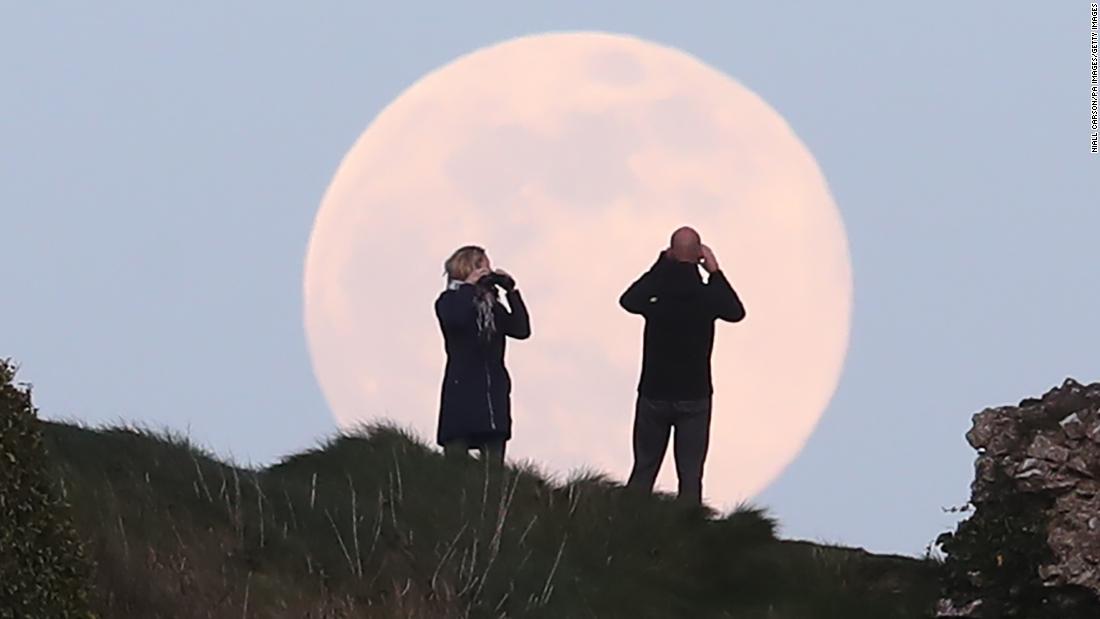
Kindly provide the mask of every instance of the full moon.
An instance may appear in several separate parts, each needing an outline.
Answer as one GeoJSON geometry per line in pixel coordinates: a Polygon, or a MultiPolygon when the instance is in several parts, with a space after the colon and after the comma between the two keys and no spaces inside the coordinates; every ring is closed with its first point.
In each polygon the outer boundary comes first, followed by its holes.
{"type": "MultiPolygon", "coordinates": [[[[444,287],[443,261],[462,244],[483,245],[494,264],[514,274],[531,314],[532,338],[509,342],[506,363],[512,378],[513,439],[508,446],[509,461],[529,460],[560,479],[584,469],[624,481],[632,464],[631,431],[641,360],[643,319],[619,308],[619,295],[652,264],[680,224],[697,228],[746,306],[747,318],[738,324],[717,321],[713,357],[714,409],[703,491],[709,504],[724,510],[759,493],[797,456],[826,408],[838,383],[848,344],[852,299],[850,258],[843,224],[818,165],[782,117],[755,93],[685,52],[627,36],[598,33],[557,33],[517,38],[469,53],[420,78],[378,114],[343,159],[320,205],[309,242],[304,274],[304,324],[318,382],[341,428],[389,418],[434,443],[445,355],[433,303],[444,287]]],[[[670,446],[657,488],[676,488],[670,446]]]]}

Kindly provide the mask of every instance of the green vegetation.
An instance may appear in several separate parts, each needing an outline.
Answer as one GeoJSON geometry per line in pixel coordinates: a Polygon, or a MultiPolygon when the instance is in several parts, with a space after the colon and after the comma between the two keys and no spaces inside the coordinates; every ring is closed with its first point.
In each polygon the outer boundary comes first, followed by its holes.
{"type": "Polygon", "coordinates": [[[47,442],[74,508],[76,525],[97,565],[92,604],[103,617],[490,617],[617,618],[734,617],[747,619],[892,618],[927,617],[937,593],[936,564],[930,560],[872,555],[858,550],[775,539],[775,522],[759,509],[746,507],[724,516],[683,508],[667,496],[637,497],[595,473],[554,484],[531,466],[487,471],[479,460],[450,461],[399,429],[379,425],[334,438],[322,446],[260,471],[231,466],[194,447],[186,438],[131,428],[89,429],[45,422],[47,442]]]}
{"type": "Polygon", "coordinates": [[[87,598],[89,567],[84,558],[82,547],[69,519],[68,508],[53,485],[52,475],[28,388],[14,383],[15,369],[8,360],[0,360],[0,618],[45,617],[60,619],[91,616],[87,598]]]}

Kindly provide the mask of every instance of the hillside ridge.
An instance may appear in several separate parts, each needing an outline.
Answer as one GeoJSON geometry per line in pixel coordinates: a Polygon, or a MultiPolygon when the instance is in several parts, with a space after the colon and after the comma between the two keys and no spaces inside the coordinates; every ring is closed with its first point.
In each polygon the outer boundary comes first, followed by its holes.
{"type": "Polygon", "coordinates": [[[353,617],[369,609],[372,617],[882,617],[925,617],[937,594],[935,561],[776,538],[776,521],[761,508],[746,505],[728,514],[682,508],[670,496],[636,497],[603,475],[587,472],[555,485],[529,464],[488,471],[475,459],[452,462],[399,428],[380,424],[332,437],[319,446],[259,470],[232,466],[176,434],[126,427],[92,429],[64,423],[40,422],[60,486],[73,507],[74,520],[96,565],[94,601],[103,617],[353,617]]]}

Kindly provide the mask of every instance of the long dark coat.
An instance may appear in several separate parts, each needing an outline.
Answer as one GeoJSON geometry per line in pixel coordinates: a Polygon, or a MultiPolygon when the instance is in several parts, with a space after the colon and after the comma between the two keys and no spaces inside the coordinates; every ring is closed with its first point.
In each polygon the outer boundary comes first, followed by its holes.
{"type": "Polygon", "coordinates": [[[466,439],[473,448],[490,439],[510,439],[512,423],[510,408],[511,378],[504,364],[506,336],[524,340],[530,336],[529,315],[518,289],[505,293],[511,312],[495,298],[493,306],[496,334],[487,341],[477,333],[477,311],[474,302],[475,286],[463,283],[458,288],[442,292],[435,304],[435,311],[443,334],[447,358],[441,394],[437,442],[441,445],[455,439],[466,439]]]}

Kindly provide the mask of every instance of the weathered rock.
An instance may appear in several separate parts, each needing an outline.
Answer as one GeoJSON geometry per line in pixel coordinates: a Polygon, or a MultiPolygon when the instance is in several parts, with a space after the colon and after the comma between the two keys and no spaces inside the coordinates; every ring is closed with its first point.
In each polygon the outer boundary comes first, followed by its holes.
{"type": "Polygon", "coordinates": [[[972,429],[964,435],[973,448],[980,450],[987,449],[990,442],[994,437],[1002,434],[1007,429],[998,425],[1008,426],[1012,424],[997,424],[1002,417],[1002,409],[990,408],[977,413],[974,417],[972,429]]]}
{"type": "Polygon", "coordinates": [[[978,613],[981,605],[981,600],[975,600],[967,604],[962,604],[958,605],[953,601],[949,599],[940,599],[935,607],[936,617],[979,617],[978,613]]]}
{"type": "Polygon", "coordinates": [[[987,409],[975,415],[973,428],[966,434],[967,441],[981,453],[1000,455],[1016,449],[1021,439],[1018,425],[1005,417],[1005,412],[1009,407],[987,409]]]}
{"type": "Polygon", "coordinates": [[[1062,420],[1060,424],[1067,438],[1073,440],[1084,438],[1085,434],[1085,430],[1079,415],[1075,412],[1062,420]]]}
{"type": "Polygon", "coordinates": [[[1083,457],[1074,455],[1065,463],[1068,469],[1082,476],[1092,478],[1094,474],[1091,468],[1083,457]]]}
{"type": "MultiPolygon", "coordinates": [[[[1099,419],[1100,419],[1100,411],[1098,411],[1096,407],[1090,407],[1079,410],[1074,413],[1081,422],[1083,426],[1086,426],[1099,419]]],[[[1100,390],[1098,390],[1094,400],[1100,401],[1100,390]]],[[[1091,399],[1094,396],[1090,396],[1091,399]]]]}
{"type": "Polygon", "coordinates": [[[1063,463],[1069,458],[1069,449],[1062,445],[1057,443],[1049,436],[1042,434],[1038,434],[1032,441],[1027,450],[1027,454],[1032,457],[1056,463],[1063,463]]]}
{"type": "Polygon", "coordinates": [[[1060,410],[1066,411],[1067,414],[1079,408],[1083,408],[1089,404],[1089,399],[1086,388],[1082,385],[1074,380],[1070,378],[1065,381],[1061,387],[1051,391],[1043,399],[1044,403],[1060,410]]]}
{"type": "Polygon", "coordinates": [[[1096,420],[1088,426],[1088,429],[1084,432],[1089,440],[1095,443],[1100,444],[1100,420],[1096,420]]]}

